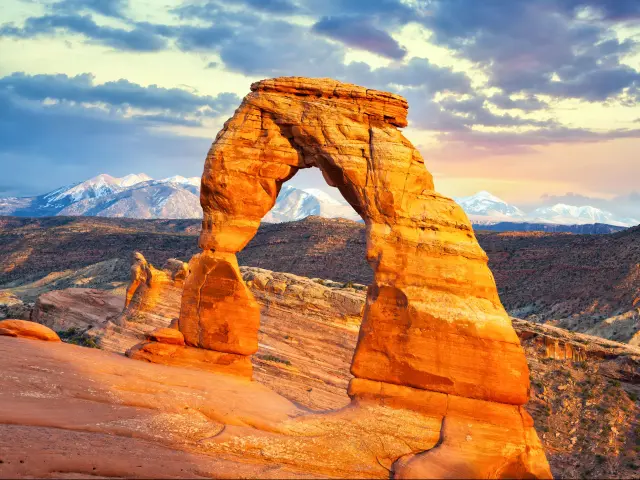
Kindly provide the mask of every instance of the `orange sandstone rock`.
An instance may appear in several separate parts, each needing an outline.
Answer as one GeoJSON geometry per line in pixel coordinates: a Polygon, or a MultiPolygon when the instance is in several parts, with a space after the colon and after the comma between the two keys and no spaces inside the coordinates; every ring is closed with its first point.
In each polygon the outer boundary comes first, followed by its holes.
{"type": "Polygon", "coordinates": [[[179,324],[179,329],[184,335],[187,345],[213,350],[249,356],[258,350],[258,333],[260,314],[259,306],[244,283],[234,254],[207,251],[195,256],[189,262],[189,274],[184,286],[179,324]]]}
{"type": "Polygon", "coordinates": [[[132,321],[156,327],[166,327],[166,317],[171,318],[177,316],[176,305],[179,305],[186,276],[188,272],[187,264],[175,259],[169,259],[160,270],[153,267],[140,252],[135,252],[132,257],[131,280],[126,292],[125,309],[116,322],[122,325],[127,321],[132,321]]]}
{"type": "Polygon", "coordinates": [[[208,154],[202,179],[201,203],[205,214],[200,241],[205,257],[194,258],[184,294],[180,325],[188,344],[237,353],[239,340],[217,335],[216,342],[202,342],[202,327],[209,324],[215,332],[225,331],[216,323],[248,325],[248,307],[239,306],[233,319],[211,313],[198,316],[196,305],[205,304],[212,313],[221,301],[215,298],[217,288],[199,292],[205,275],[200,265],[209,255],[224,255],[232,265],[234,256],[253,237],[263,216],[272,208],[282,184],[302,168],[319,167],[329,184],[335,186],[367,223],[367,257],[376,275],[368,295],[362,328],[351,371],[357,377],[512,404],[522,404],[528,399],[528,370],[519,341],[500,302],[486,256],[478,244],[466,215],[452,200],[437,194],[419,153],[396,127],[406,125],[407,103],[402,97],[331,80],[292,77],[267,80],[253,84],[252,91],[219,133],[208,154]]]}
{"type": "Polygon", "coordinates": [[[170,328],[159,328],[148,334],[147,338],[151,341],[167,344],[180,345],[185,345],[184,337],[180,331],[176,329],[170,328]]]}
{"type": "Polygon", "coordinates": [[[61,341],[59,337],[53,330],[43,325],[34,322],[23,320],[9,319],[0,321],[0,336],[6,336],[55,342],[59,342],[61,341]]]}

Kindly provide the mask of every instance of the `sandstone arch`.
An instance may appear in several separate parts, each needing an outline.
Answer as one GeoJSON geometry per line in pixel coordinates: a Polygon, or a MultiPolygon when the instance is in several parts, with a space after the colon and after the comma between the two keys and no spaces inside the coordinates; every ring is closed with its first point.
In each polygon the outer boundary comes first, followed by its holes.
{"type": "Polygon", "coordinates": [[[367,258],[374,271],[374,280],[368,291],[364,317],[351,369],[354,377],[348,392],[355,402],[376,399],[450,419],[447,436],[437,448],[398,463],[399,473],[426,477],[437,475],[448,461],[465,466],[456,471],[463,476],[497,476],[516,467],[524,474],[549,475],[548,467],[529,417],[521,407],[528,399],[529,374],[524,354],[499,297],[487,260],[462,209],[450,199],[437,194],[420,154],[397,128],[406,126],[407,102],[400,96],[330,80],[293,77],[258,81],[217,136],[207,156],[202,179],[201,204],[205,213],[199,243],[203,251],[191,260],[182,298],[179,326],[187,345],[244,357],[256,352],[260,309],[242,281],[235,256],[255,234],[263,216],[272,208],[281,186],[301,168],[318,167],[329,184],[336,187],[364,220],[367,228],[367,258]],[[489,446],[485,453],[464,445],[472,421],[491,426],[483,431],[489,446]]]}
{"type": "Polygon", "coordinates": [[[367,257],[376,275],[369,291],[366,313],[352,369],[356,377],[511,404],[524,404],[528,394],[528,370],[516,335],[500,302],[486,256],[477,243],[466,215],[452,200],[437,194],[420,154],[396,127],[406,126],[407,103],[402,97],[335,81],[298,78],[282,78],[258,82],[216,138],[207,157],[202,182],[203,226],[199,244],[205,252],[191,261],[192,275],[187,279],[179,325],[189,345],[244,355],[257,351],[258,308],[239,278],[235,256],[253,237],[263,216],[272,208],[280,188],[298,169],[318,166],[329,183],[337,188],[366,222],[368,239],[367,257]]]}

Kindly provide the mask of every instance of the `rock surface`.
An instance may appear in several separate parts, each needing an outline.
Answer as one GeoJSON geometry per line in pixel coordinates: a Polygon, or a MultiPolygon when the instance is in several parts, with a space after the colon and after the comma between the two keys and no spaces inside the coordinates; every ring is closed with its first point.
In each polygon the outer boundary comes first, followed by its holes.
{"type": "MultiPolygon", "coordinates": [[[[201,203],[204,215],[199,245],[205,251],[191,259],[183,293],[179,327],[188,345],[235,354],[251,355],[258,349],[259,309],[252,294],[241,280],[235,254],[244,248],[257,231],[261,220],[274,205],[282,184],[303,168],[318,167],[329,185],[336,187],[365,222],[367,237],[366,257],[375,274],[369,289],[351,371],[356,378],[440,393],[454,405],[469,405],[476,401],[496,403],[495,410],[504,413],[501,426],[509,424],[519,433],[512,437],[505,429],[485,434],[493,440],[467,446],[464,464],[478,463],[476,471],[453,468],[465,436],[463,407],[440,412],[435,406],[428,414],[452,427],[443,429],[437,452],[427,452],[399,466],[398,476],[439,471],[453,475],[469,473],[484,476],[515,475],[551,475],[531,421],[518,413],[529,396],[529,372],[522,348],[499,298],[486,255],[477,242],[467,216],[453,200],[437,194],[421,155],[397,129],[407,125],[407,102],[402,97],[328,79],[290,77],[258,81],[217,136],[207,156],[201,183],[201,203]],[[482,453],[483,447],[496,455],[482,453]]],[[[477,416],[478,424],[491,424],[491,419],[477,416]]],[[[360,401],[358,388],[354,390],[353,401],[360,401]]]]}
{"type": "MultiPolygon", "coordinates": [[[[357,290],[349,285],[318,279],[314,280],[290,274],[249,267],[239,267],[242,278],[260,306],[261,320],[258,339],[260,351],[252,358],[254,378],[290,399],[314,410],[344,407],[349,401],[346,392],[351,375],[349,368],[363,312],[365,295],[364,286],[357,286],[357,290]]],[[[168,343],[167,337],[181,336],[181,332],[169,333],[166,328],[153,329],[158,325],[175,329],[180,311],[180,298],[175,296],[163,302],[163,309],[151,317],[136,309],[151,303],[143,297],[156,295],[152,288],[139,291],[139,300],[125,309],[128,316],[139,321],[127,321],[121,326],[106,321],[103,328],[87,332],[100,348],[119,353],[129,350],[132,357],[156,363],[179,364],[175,356],[188,351],[155,345],[150,342],[168,343]]],[[[216,356],[202,353],[199,358],[208,358],[209,362],[199,366],[196,352],[189,351],[190,360],[182,358],[180,365],[211,370],[211,361],[216,356]]]]}
{"type": "Polygon", "coordinates": [[[61,341],[58,335],[52,330],[41,324],[29,321],[16,319],[9,319],[0,321],[0,336],[5,336],[21,338],[54,342],[59,342],[61,341]]]}
{"type": "Polygon", "coordinates": [[[154,363],[173,366],[186,367],[207,371],[235,375],[252,379],[252,364],[249,356],[233,354],[198,348],[167,342],[150,341],[136,345],[126,352],[126,356],[133,359],[146,361],[154,363]]]}
{"type": "Polygon", "coordinates": [[[146,336],[151,341],[167,344],[184,346],[185,344],[184,336],[182,334],[179,330],[172,328],[158,328],[146,336]]]}
{"type": "MultiPolygon", "coordinates": [[[[637,400],[640,395],[640,351],[627,345],[566,331],[558,328],[513,319],[513,325],[525,349],[531,371],[532,384],[530,401],[525,407],[534,418],[554,475],[561,478],[634,478],[633,460],[636,456],[635,447],[640,405],[637,400]],[[557,355],[547,345],[557,345],[557,352],[575,351],[587,358],[577,363],[557,355]]],[[[243,277],[261,306],[260,351],[253,357],[254,379],[295,403],[317,411],[348,406],[347,386],[352,378],[349,367],[357,339],[358,325],[353,325],[353,313],[364,307],[365,291],[350,289],[343,283],[309,279],[293,275],[240,266],[243,277]]],[[[102,348],[122,352],[145,338],[138,333],[143,324],[130,323],[116,332],[110,323],[97,337],[102,348]]],[[[396,387],[396,396],[384,395],[387,406],[419,408],[426,402],[416,400],[416,389],[404,388],[405,395],[398,394],[402,387],[396,387]]],[[[388,390],[394,386],[377,382],[388,390]]]]}
{"type": "Polygon", "coordinates": [[[0,379],[0,453],[0,473],[3,477],[28,476],[118,476],[152,478],[169,476],[227,478],[236,476],[287,478],[296,477],[387,478],[396,458],[432,447],[438,440],[441,420],[435,415],[365,403],[322,414],[309,414],[262,385],[238,377],[135,361],[104,352],[65,344],[35,346],[25,340],[0,338],[0,357],[6,359],[0,379]]]}
{"type": "Polygon", "coordinates": [[[117,317],[122,311],[123,305],[122,298],[108,291],[95,289],[75,288],[60,290],[54,290],[40,295],[35,304],[31,317],[33,321],[47,326],[56,331],[62,331],[72,328],[87,330],[93,327],[103,327],[108,319],[117,317]]]}
{"type": "Polygon", "coordinates": [[[258,331],[260,319],[259,306],[243,282],[235,254],[207,250],[193,257],[189,263],[189,274],[185,282],[178,325],[185,338],[187,345],[201,348],[242,355],[250,355],[258,351],[258,331]]]}
{"type": "Polygon", "coordinates": [[[130,273],[130,282],[126,290],[125,309],[115,323],[123,325],[127,322],[134,322],[156,327],[166,327],[165,319],[174,313],[174,309],[181,296],[188,270],[187,264],[175,259],[168,259],[160,270],[150,265],[141,252],[133,252],[130,273]]]}
{"type": "Polygon", "coordinates": [[[0,320],[8,318],[29,320],[31,317],[31,312],[34,304],[25,303],[11,292],[4,291],[0,291],[0,320]]]}

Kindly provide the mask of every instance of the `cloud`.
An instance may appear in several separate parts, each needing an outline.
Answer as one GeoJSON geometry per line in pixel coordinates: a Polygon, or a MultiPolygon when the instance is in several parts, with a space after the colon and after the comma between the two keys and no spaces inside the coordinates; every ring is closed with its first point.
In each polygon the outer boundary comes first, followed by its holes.
{"type": "Polygon", "coordinates": [[[559,3],[574,14],[583,9],[589,9],[597,15],[600,19],[611,21],[627,21],[640,18],[640,4],[635,0],[563,0],[559,3]]]}
{"type": "Polygon", "coordinates": [[[282,14],[291,14],[299,12],[299,8],[296,4],[286,0],[241,0],[238,2],[254,9],[261,10],[266,12],[282,14]]]}
{"type": "Polygon", "coordinates": [[[164,88],[153,85],[145,87],[124,79],[95,85],[93,76],[87,73],[71,77],[63,74],[51,75],[29,75],[19,72],[0,78],[0,91],[10,92],[14,97],[41,102],[47,99],[56,101],[89,104],[103,104],[118,112],[124,112],[130,108],[154,112],[155,117],[151,116],[145,118],[161,118],[168,123],[170,118],[175,118],[177,123],[184,125],[188,116],[217,116],[230,114],[240,101],[239,97],[233,93],[223,92],[214,97],[200,95],[178,88],[164,88]],[[161,117],[159,112],[165,112],[161,117]]]}
{"type": "Polygon", "coordinates": [[[545,121],[533,120],[507,114],[495,114],[485,107],[486,101],[482,96],[476,96],[461,100],[454,98],[446,98],[437,103],[444,110],[452,111],[466,115],[458,117],[462,124],[469,126],[508,127],[524,126],[535,127],[549,127],[557,124],[549,120],[545,121]]]}
{"type": "Polygon", "coordinates": [[[80,181],[101,172],[122,175],[135,171],[145,171],[158,176],[171,176],[178,170],[186,175],[198,175],[212,139],[183,136],[150,128],[150,122],[133,118],[129,118],[99,109],[65,103],[50,105],[25,100],[5,89],[0,89],[0,169],[3,173],[3,184],[14,186],[12,193],[18,195],[40,194],[71,182],[80,181]]]}
{"type": "Polygon", "coordinates": [[[407,50],[399,45],[397,41],[386,32],[373,26],[366,18],[341,16],[343,17],[324,17],[319,21],[313,25],[312,30],[316,33],[326,36],[329,38],[340,41],[349,46],[358,48],[379,54],[386,57],[397,60],[405,57],[407,50]]]}
{"type": "Polygon", "coordinates": [[[150,52],[162,50],[167,48],[167,39],[142,24],[129,30],[125,29],[98,25],[90,15],[64,14],[54,14],[38,17],[29,17],[21,28],[7,23],[0,27],[0,37],[6,37],[29,38],[44,35],[51,35],[61,32],[83,35],[92,42],[118,49],[127,51],[150,52]]]}
{"type": "Polygon", "coordinates": [[[615,7],[610,2],[595,0],[574,1],[562,0],[543,0],[536,2],[524,2],[508,0],[493,0],[489,2],[478,2],[474,0],[441,0],[432,2],[432,15],[424,18],[423,23],[434,32],[434,39],[438,44],[454,50],[461,56],[485,66],[492,86],[502,89],[507,94],[515,93],[544,94],[560,97],[578,98],[589,101],[601,101],[624,94],[626,90],[636,88],[640,82],[640,73],[622,62],[622,58],[637,47],[637,43],[630,39],[622,40],[617,37],[609,24],[604,24],[596,19],[590,20],[578,18],[577,14],[587,7],[601,12],[609,20],[634,14],[637,8],[624,0],[619,0],[623,7],[615,7]]]}
{"type": "Polygon", "coordinates": [[[117,18],[125,18],[125,11],[128,6],[128,0],[62,0],[51,5],[51,9],[56,12],[67,14],[72,14],[82,10],[88,10],[105,16],[117,18]]]}
{"type": "Polygon", "coordinates": [[[440,156],[449,156],[454,152],[464,152],[468,156],[505,155],[522,155],[534,153],[539,147],[562,143],[566,144],[577,143],[593,143],[626,138],[640,138],[640,129],[620,129],[601,132],[579,128],[572,128],[554,124],[545,127],[531,129],[524,131],[487,131],[467,129],[460,129],[453,131],[445,132],[440,135],[440,141],[443,147],[438,147],[440,156]]]}
{"type": "Polygon", "coordinates": [[[523,98],[512,99],[511,96],[503,93],[496,93],[489,98],[489,101],[498,107],[505,110],[518,109],[527,112],[546,109],[550,105],[534,96],[530,96],[523,98]]]}

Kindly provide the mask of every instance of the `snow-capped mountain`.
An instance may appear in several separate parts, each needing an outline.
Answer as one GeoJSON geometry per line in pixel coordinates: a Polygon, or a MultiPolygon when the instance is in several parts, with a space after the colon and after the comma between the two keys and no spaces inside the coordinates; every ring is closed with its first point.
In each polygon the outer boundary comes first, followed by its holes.
{"type": "MultiPolygon", "coordinates": [[[[201,218],[202,212],[199,201],[200,187],[200,177],[185,177],[178,175],[158,180],[141,173],[118,178],[103,174],[77,184],[63,187],[46,194],[34,197],[0,199],[0,215],[29,216],[90,216],[144,218],[201,218]]],[[[353,210],[342,198],[338,199],[319,189],[300,189],[286,185],[282,189],[272,210],[263,221],[275,223],[297,220],[313,215],[317,215],[332,218],[340,217],[357,220],[359,216],[353,210]]]]}
{"type": "Polygon", "coordinates": [[[264,222],[276,223],[299,220],[308,216],[313,215],[321,216],[329,218],[335,218],[340,217],[355,220],[361,219],[348,203],[342,199],[338,200],[322,190],[310,188],[308,189],[299,189],[285,184],[282,188],[273,208],[264,218],[264,222]]]}
{"type": "Polygon", "coordinates": [[[201,178],[199,177],[188,177],[188,178],[178,175],[169,177],[159,181],[165,183],[173,183],[187,185],[191,185],[200,188],[201,178]]]}
{"type": "MultiPolygon", "coordinates": [[[[60,188],[41,196],[18,198],[0,198],[0,215],[29,216],[37,217],[62,215],[143,218],[201,218],[202,212],[199,201],[200,187],[200,177],[185,177],[177,175],[159,180],[155,180],[143,173],[117,178],[106,174],[102,174],[80,183],[60,188]]],[[[613,213],[590,206],[575,206],[563,204],[539,208],[528,214],[485,190],[472,195],[455,199],[463,208],[474,225],[487,227],[503,225],[508,230],[525,230],[546,225],[579,225],[602,224],[618,227],[627,227],[640,224],[636,219],[616,217],[613,213]]],[[[320,189],[300,189],[286,184],[281,190],[274,207],[264,218],[265,222],[275,223],[299,220],[311,215],[333,218],[361,220],[358,215],[336,190],[335,196],[320,189]]]]}
{"type": "Polygon", "coordinates": [[[558,204],[548,207],[541,207],[527,214],[520,209],[485,191],[481,191],[472,196],[455,198],[456,201],[465,211],[474,225],[492,225],[502,222],[520,222],[536,224],[571,225],[582,225],[598,223],[624,227],[638,225],[640,221],[630,218],[616,217],[613,213],[590,206],[577,206],[562,204],[558,204]]]}
{"type": "Polygon", "coordinates": [[[33,216],[81,215],[90,216],[145,218],[196,218],[202,215],[199,203],[199,177],[196,185],[195,179],[178,176],[156,181],[146,174],[129,174],[121,179],[106,174],[102,174],[80,183],[60,188],[44,195],[33,197],[0,199],[0,215],[33,216]]]}
{"type": "Polygon", "coordinates": [[[481,191],[471,196],[455,198],[456,201],[468,215],[474,215],[496,217],[504,217],[510,219],[525,217],[525,213],[517,207],[509,204],[497,197],[486,191],[481,191]]]}
{"type": "Polygon", "coordinates": [[[637,220],[625,218],[616,218],[613,213],[590,206],[575,206],[560,203],[549,207],[542,207],[535,210],[530,214],[531,218],[537,221],[542,221],[552,223],[564,224],[571,222],[578,224],[597,223],[601,223],[619,226],[629,226],[637,224],[637,220]]]}

